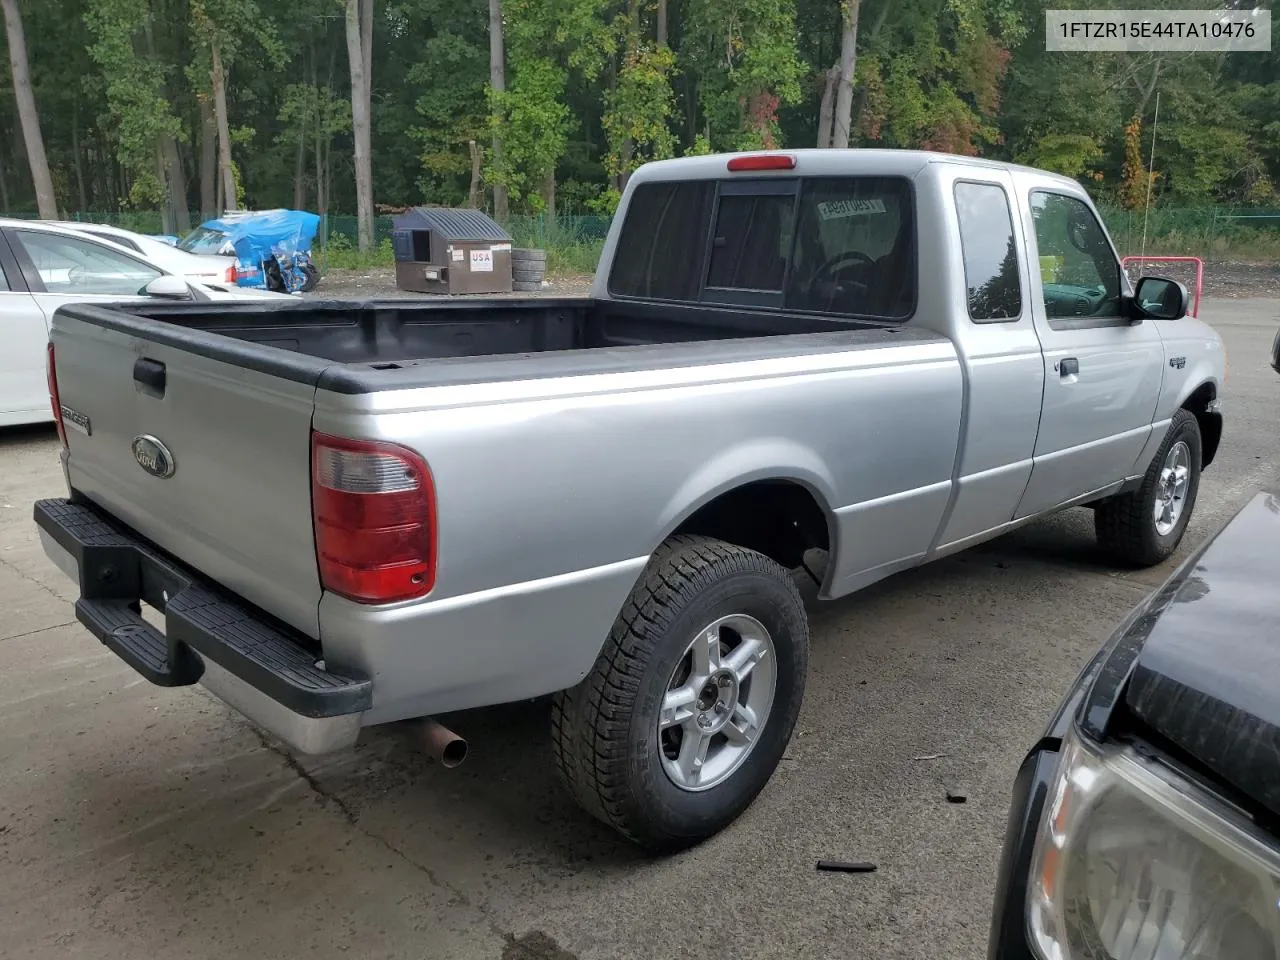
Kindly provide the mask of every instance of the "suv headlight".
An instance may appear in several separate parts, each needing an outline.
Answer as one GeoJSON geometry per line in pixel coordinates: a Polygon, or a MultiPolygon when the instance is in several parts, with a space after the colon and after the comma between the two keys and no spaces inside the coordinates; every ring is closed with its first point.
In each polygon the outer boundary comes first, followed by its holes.
{"type": "Polygon", "coordinates": [[[1145,760],[1128,747],[1101,748],[1085,743],[1072,731],[1064,740],[1059,767],[1034,850],[1028,886],[1028,921],[1031,940],[1044,960],[1274,960],[1280,957],[1280,853],[1244,816],[1163,767],[1145,760]]]}

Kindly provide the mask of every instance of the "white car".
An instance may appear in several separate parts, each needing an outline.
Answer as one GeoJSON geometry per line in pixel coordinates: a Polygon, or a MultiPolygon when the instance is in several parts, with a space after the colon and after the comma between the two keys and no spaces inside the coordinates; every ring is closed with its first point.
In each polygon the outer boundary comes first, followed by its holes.
{"type": "Polygon", "coordinates": [[[135,302],[150,299],[221,301],[276,299],[293,299],[289,295],[248,288],[211,279],[200,283],[149,259],[139,251],[87,234],[81,230],[37,221],[0,219],[0,427],[53,421],[46,378],[48,331],[55,309],[70,302],[135,302]]]}
{"type": "Polygon", "coordinates": [[[59,226],[114,243],[141,254],[145,259],[171,273],[199,283],[221,283],[231,285],[236,284],[236,260],[233,256],[195,254],[159,239],[109,225],[75,222],[50,223],[51,226],[59,226]]]}

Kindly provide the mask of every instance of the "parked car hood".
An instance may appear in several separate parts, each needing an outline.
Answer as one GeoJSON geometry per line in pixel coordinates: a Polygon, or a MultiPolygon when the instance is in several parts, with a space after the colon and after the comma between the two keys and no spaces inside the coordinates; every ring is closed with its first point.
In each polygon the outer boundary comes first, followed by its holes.
{"type": "Polygon", "coordinates": [[[1134,666],[1124,698],[1129,710],[1151,729],[1229,785],[1280,817],[1280,669],[1280,507],[1280,496],[1267,492],[1257,494],[1220,532],[1199,557],[1181,572],[1175,594],[1146,629],[1146,640],[1134,666]]]}

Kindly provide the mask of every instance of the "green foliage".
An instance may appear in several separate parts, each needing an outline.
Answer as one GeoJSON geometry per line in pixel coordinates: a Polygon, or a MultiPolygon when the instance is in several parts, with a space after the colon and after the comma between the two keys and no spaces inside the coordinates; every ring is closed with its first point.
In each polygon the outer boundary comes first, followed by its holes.
{"type": "Polygon", "coordinates": [[[707,141],[717,149],[748,149],[780,145],[778,106],[798,102],[802,95],[799,81],[804,69],[796,44],[795,18],[796,4],[790,0],[689,0],[687,9],[689,37],[684,54],[685,70],[699,76],[700,105],[706,117],[707,141]]]}
{"type": "Polygon", "coordinates": [[[642,42],[632,35],[628,51],[618,72],[617,84],[605,94],[604,132],[610,147],[605,163],[607,171],[614,176],[627,176],[644,162],[669,158],[674,154],[675,138],[670,129],[669,122],[674,110],[674,97],[669,78],[675,66],[675,56],[667,46],[659,47],[642,42]]]}
{"type": "Polygon", "coordinates": [[[1015,156],[1017,162],[1049,170],[1073,178],[1080,178],[1088,175],[1090,165],[1104,154],[1096,138],[1084,134],[1052,133],[1041,137],[1015,156]]]}
{"type": "MultiPolygon", "coordinates": [[[[842,19],[852,0],[669,0],[666,44],[657,42],[657,0],[505,0],[507,93],[489,96],[488,0],[375,0],[372,134],[375,202],[386,207],[467,201],[474,140],[487,184],[508,184],[513,217],[539,212],[554,189],[558,211],[612,213],[627,174],[647,160],[721,150],[814,144],[825,77],[839,56],[842,19]],[[490,149],[495,130],[507,147],[499,169],[490,149]]],[[[1158,176],[1150,188],[1153,209],[1271,204],[1280,170],[1280,48],[1266,54],[1054,54],[1043,49],[1043,0],[860,0],[852,132],[854,145],[923,148],[1014,159],[1079,178],[1106,204],[1144,207],[1153,127],[1158,176]],[[1142,126],[1138,143],[1125,133],[1135,115],[1142,126]]],[[[295,190],[333,210],[355,210],[347,57],[341,0],[97,0],[23,0],[33,84],[59,206],[141,214],[162,206],[201,206],[202,104],[210,101],[213,45],[223,61],[236,181],[248,207],[291,206],[295,190]],[[186,196],[166,197],[170,178],[186,196]]],[[[31,184],[20,156],[0,174],[10,213],[34,207],[31,184]]],[[[1169,244],[1219,243],[1221,235],[1181,224],[1158,234],[1169,244]]],[[[0,84],[0,129],[15,143],[21,139],[11,92],[0,84]]],[[[598,240],[564,241],[580,262],[598,240]]],[[[1094,6],[1123,9],[1129,0],[1095,0],[1094,6]]]]}
{"type": "Polygon", "coordinates": [[[88,52],[104,78],[108,115],[118,160],[135,177],[128,194],[129,202],[135,205],[156,204],[163,200],[164,191],[156,174],[158,145],[164,136],[181,136],[182,125],[172,112],[165,94],[167,67],[146,45],[141,25],[149,21],[153,13],[149,0],[92,0],[83,15],[92,40],[88,52]]]}

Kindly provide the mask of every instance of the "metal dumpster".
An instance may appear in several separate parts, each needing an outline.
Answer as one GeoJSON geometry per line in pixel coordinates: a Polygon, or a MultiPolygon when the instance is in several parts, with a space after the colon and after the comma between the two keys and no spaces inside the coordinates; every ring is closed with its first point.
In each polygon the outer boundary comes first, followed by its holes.
{"type": "Polygon", "coordinates": [[[407,291],[442,294],[510,293],[512,289],[511,236],[488,215],[472,208],[413,207],[393,220],[393,238],[397,288],[407,291]]]}

